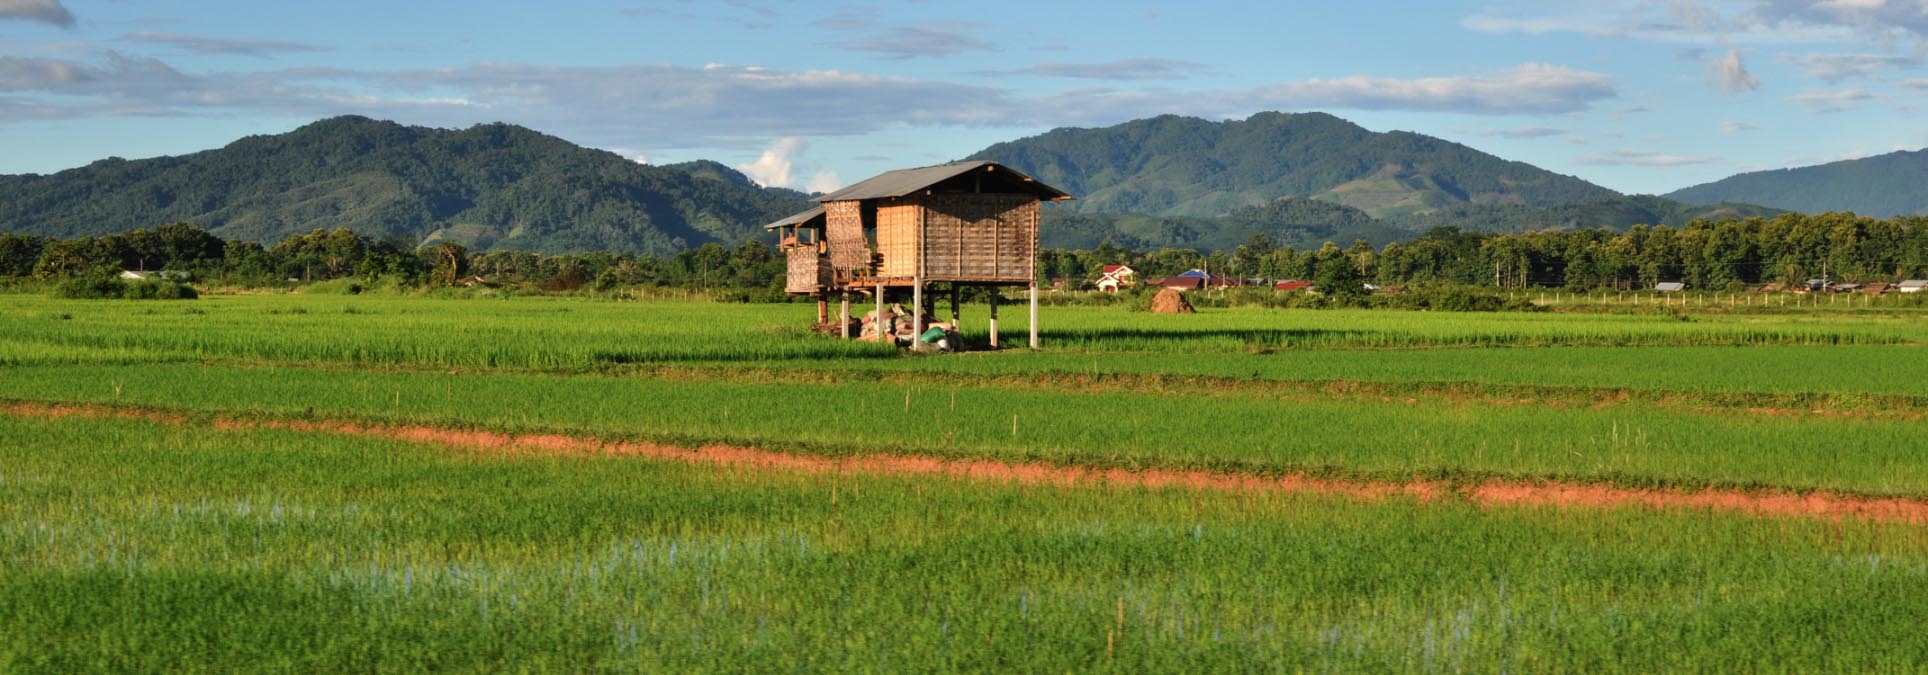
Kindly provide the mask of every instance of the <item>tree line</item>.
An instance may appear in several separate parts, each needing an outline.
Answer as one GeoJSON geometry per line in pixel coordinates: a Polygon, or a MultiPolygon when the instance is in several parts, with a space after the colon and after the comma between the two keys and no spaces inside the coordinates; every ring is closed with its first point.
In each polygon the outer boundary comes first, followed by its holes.
{"type": "Polygon", "coordinates": [[[1632,289],[1679,281],[1699,290],[1734,290],[1765,283],[1799,283],[1813,278],[1857,282],[1928,278],[1928,217],[1877,219],[1847,213],[1787,214],[1766,218],[1690,222],[1681,227],[1637,225],[1620,232],[1604,228],[1498,234],[1463,231],[1455,227],[1437,227],[1414,239],[1375,247],[1361,240],[1344,249],[1330,242],[1316,248],[1294,249],[1261,234],[1230,250],[1212,252],[1170,248],[1136,252],[1106,244],[1084,251],[1046,250],[1040,259],[1043,276],[1073,282],[1095,279],[1104,265],[1128,263],[1146,280],[1197,269],[1232,278],[1279,280],[1352,279],[1384,285],[1460,285],[1508,288],[1632,289]]]}
{"type": "MultiPolygon", "coordinates": [[[[1621,232],[1603,228],[1497,234],[1438,227],[1412,240],[1375,247],[1361,240],[1344,249],[1331,243],[1297,250],[1259,234],[1231,250],[1211,251],[1177,248],[1134,251],[1106,242],[1088,250],[1048,249],[1040,251],[1039,282],[1050,285],[1060,280],[1073,287],[1094,281],[1106,264],[1131,264],[1145,280],[1202,268],[1220,276],[1271,281],[1303,278],[1333,288],[1354,283],[1492,287],[1648,288],[1659,282],[1683,282],[1695,289],[1734,290],[1761,283],[1797,283],[1813,278],[1866,282],[1928,277],[1928,217],[1876,219],[1841,213],[1691,222],[1681,227],[1640,225],[1621,232]]],[[[184,271],[200,281],[239,286],[286,285],[345,278],[390,279],[407,286],[447,286],[468,283],[514,285],[561,291],[644,285],[781,292],[785,261],[769,244],[754,240],[727,247],[713,242],[669,256],[605,253],[550,255],[510,251],[472,252],[452,241],[420,246],[401,239],[373,239],[344,228],[311,231],[268,246],[253,241],[225,240],[189,224],[176,223],[104,236],[61,239],[0,233],[0,277],[54,281],[122,270],[184,271]]]]}
{"type": "Polygon", "coordinates": [[[669,256],[607,253],[548,255],[514,251],[474,252],[455,242],[444,242],[418,246],[399,238],[375,239],[341,228],[291,236],[270,247],[254,241],[224,240],[191,224],[175,223],[104,236],[63,239],[0,233],[0,277],[51,281],[130,270],[180,271],[201,282],[248,287],[281,286],[350,278],[369,280],[390,279],[400,285],[418,287],[475,284],[525,286],[557,291],[651,285],[704,289],[781,290],[785,263],[768,244],[753,240],[731,247],[710,243],[669,256]]]}

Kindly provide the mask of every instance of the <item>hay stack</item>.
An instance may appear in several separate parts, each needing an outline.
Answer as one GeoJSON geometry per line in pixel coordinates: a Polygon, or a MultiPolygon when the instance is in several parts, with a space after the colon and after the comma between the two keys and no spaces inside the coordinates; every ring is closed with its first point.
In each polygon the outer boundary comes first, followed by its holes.
{"type": "Polygon", "coordinates": [[[1176,289],[1166,288],[1159,291],[1151,301],[1151,312],[1166,314],[1180,314],[1195,313],[1194,309],[1184,297],[1182,293],[1176,289]]]}

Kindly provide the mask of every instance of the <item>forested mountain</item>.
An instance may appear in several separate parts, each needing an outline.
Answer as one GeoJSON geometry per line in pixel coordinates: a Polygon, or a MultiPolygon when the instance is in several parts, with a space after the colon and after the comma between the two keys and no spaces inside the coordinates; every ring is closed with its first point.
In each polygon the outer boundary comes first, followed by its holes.
{"type": "Polygon", "coordinates": [[[1507,204],[1542,207],[1606,199],[1618,193],[1577,178],[1556,174],[1524,163],[1504,160],[1456,143],[1409,132],[1375,133],[1327,113],[1266,113],[1224,123],[1167,115],[1099,129],[1061,128],[1041,135],[994,145],[970,157],[1002,162],[1080,197],[1071,207],[1082,213],[1139,213],[1157,215],[1221,216],[1247,206],[1262,206],[1284,197],[1311,197],[1355,207],[1379,218],[1399,217],[1460,205],[1507,204]]]}
{"type": "Polygon", "coordinates": [[[1042,236],[1045,245],[1063,248],[1091,248],[1107,241],[1124,248],[1151,249],[1170,247],[1228,251],[1256,235],[1265,235],[1279,245],[1307,249],[1331,241],[1343,246],[1362,240],[1378,245],[1412,239],[1436,228],[1449,227],[1463,231],[1507,234],[1545,230],[1606,229],[1622,232],[1635,225],[1666,225],[1680,227],[1692,222],[1776,216],[1782,211],[1749,205],[1725,204],[1695,206],[1651,196],[1624,196],[1584,203],[1538,208],[1513,205],[1465,205],[1396,218],[1378,219],[1361,210],[1316,199],[1286,198],[1264,205],[1242,207],[1221,217],[1078,213],[1055,207],[1047,210],[1042,236]]]}
{"type": "Polygon", "coordinates": [[[1746,204],[1720,203],[1698,206],[1649,195],[1632,195],[1582,203],[1536,208],[1513,205],[1470,205],[1450,207],[1402,218],[1399,222],[1411,231],[1424,232],[1436,227],[1454,227],[1467,231],[1510,233],[1541,230],[1560,230],[1590,228],[1604,228],[1623,230],[1634,225],[1667,225],[1679,227],[1696,220],[1723,220],[1777,216],[1782,210],[1746,204]]]}
{"type": "Polygon", "coordinates": [[[293,234],[343,227],[374,238],[400,238],[412,244],[451,240],[479,249],[546,252],[604,251],[667,254],[712,242],[731,244],[761,235],[760,225],[808,206],[802,193],[758,188],[738,172],[710,161],[663,167],[641,165],[609,152],[585,148],[522,127],[496,123],[457,130],[415,127],[351,116],[322,120],[285,134],[243,138],[223,148],[182,156],[135,160],[111,158],[57,174],[0,176],[0,232],[70,237],[118,232],[178,221],[198,225],[226,239],[258,240],[271,245],[293,234]]]}
{"type": "Polygon", "coordinates": [[[1413,237],[1414,233],[1398,225],[1375,219],[1359,209],[1323,201],[1303,198],[1286,198],[1263,205],[1242,207],[1224,216],[1212,217],[1129,214],[1076,213],[1062,208],[1047,209],[1041,237],[1045,246],[1088,250],[1106,242],[1130,249],[1185,248],[1204,250],[1229,250],[1257,235],[1266,235],[1279,245],[1300,248],[1316,248],[1328,240],[1346,245],[1362,239],[1378,245],[1413,237]]]}
{"type": "Polygon", "coordinates": [[[1928,214],[1928,149],[1912,151],[1901,151],[1877,156],[1805,167],[1747,173],[1669,193],[1667,197],[1688,203],[1743,202],[1807,213],[1846,211],[1877,217],[1928,214]]]}

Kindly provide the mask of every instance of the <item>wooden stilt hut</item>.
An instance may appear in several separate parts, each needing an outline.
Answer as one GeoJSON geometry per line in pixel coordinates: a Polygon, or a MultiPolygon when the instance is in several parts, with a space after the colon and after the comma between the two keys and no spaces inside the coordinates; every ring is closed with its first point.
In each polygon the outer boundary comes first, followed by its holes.
{"type": "MultiPolygon", "coordinates": [[[[1037,348],[1037,255],[1041,202],[1071,200],[1070,195],[1005,166],[989,161],[972,161],[888,172],[818,198],[821,206],[766,226],[779,232],[788,263],[787,292],[817,296],[822,319],[827,313],[827,300],[833,294],[840,296],[846,336],[850,293],[871,291],[881,314],[888,289],[911,290],[914,332],[921,334],[925,328],[924,293],[933,283],[947,286],[952,298],[952,318],[956,320],[958,290],[970,286],[994,287],[1023,286],[1030,292],[1030,347],[1037,348]]],[[[997,346],[996,295],[990,309],[991,344],[997,346]]]]}

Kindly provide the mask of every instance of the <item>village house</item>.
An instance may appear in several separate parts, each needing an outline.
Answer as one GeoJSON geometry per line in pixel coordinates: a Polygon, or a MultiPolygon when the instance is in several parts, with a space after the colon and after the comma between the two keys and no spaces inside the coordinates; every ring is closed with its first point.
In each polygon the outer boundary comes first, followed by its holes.
{"type": "MultiPolygon", "coordinates": [[[[840,299],[837,333],[850,338],[850,295],[867,293],[877,306],[876,317],[884,317],[886,297],[893,292],[909,294],[912,335],[923,335],[927,322],[925,292],[933,285],[943,285],[951,296],[951,329],[956,329],[959,291],[965,287],[1026,286],[1030,303],[1030,346],[1038,347],[1037,247],[1042,202],[1072,200],[1070,195],[993,161],[971,161],[887,172],[818,198],[819,206],[765,226],[777,234],[787,262],[786,291],[818,298],[818,324],[829,324],[828,299],[834,295],[840,299]]],[[[990,343],[997,347],[997,294],[990,295],[990,343]]]]}
{"type": "Polygon", "coordinates": [[[1901,293],[1917,293],[1921,292],[1928,287],[1928,280],[1905,280],[1895,285],[1895,290],[1901,293]]]}
{"type": "Polygon", "coordinates": [[[1100,292],[1116,293],[1122,288],[1135,285],[1134,278],[1136,271],[1127,265],[1105,265],[1095,285],[1100,292]]]}

